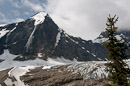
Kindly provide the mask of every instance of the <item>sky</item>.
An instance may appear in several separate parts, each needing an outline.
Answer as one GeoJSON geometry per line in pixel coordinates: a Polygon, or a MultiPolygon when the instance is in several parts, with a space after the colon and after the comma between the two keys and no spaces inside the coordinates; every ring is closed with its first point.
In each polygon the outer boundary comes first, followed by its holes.
{"type": "Polygon", "coordinates": [[[80,37],[87,40],[94,39],[99,36],[99,34],[103,31],[105,31],[106,26],[105,26],[107,19],[110,13],[112,17],[113,16],[116,14],[119,18],[119,22],[118,20],[117,25],[121,31],[122,30],[125,29],[130,30],[130,9],[129,11],[130,5],[130,0],[0,0],[0,24],[6,23],[10,23],[15,22],[22,21],[28,18],[38,12],[43,11],[48,13],[59,27],[66,31],[69,34],[78,37],[80,37]]]}

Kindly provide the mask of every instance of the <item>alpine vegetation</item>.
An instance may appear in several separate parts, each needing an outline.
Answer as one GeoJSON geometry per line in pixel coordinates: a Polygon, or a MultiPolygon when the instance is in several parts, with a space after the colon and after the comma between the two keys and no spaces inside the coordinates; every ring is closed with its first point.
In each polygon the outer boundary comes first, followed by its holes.
{"type": "Polygon", "coordinates": [[[104,37],[108,39],[105,43],[105,47],[108,49],[108,54],[107,56],[109,60],[109,62],[105,64],[108,68],[107,69],[110,74],[109,78],[107,79],[111,81],[112,81],[113,85],[111,86],[115,85],[113,86],[130,86],[128,82],[128,77],[130,70],[128,66],[124,60],[127,59],[128,55],[127,56],[128,45],[124,37],[123,36],[119,39],[118,40],[116,36],[117,34],[117,29],[118,29],[115,25],[118,20],[118,16],[117,18],[116,15],[113,17],[112,18],[109,14],[109,17],[108,17],[106,25],[107,25],[106,31],[106,35],[104,37]]]}

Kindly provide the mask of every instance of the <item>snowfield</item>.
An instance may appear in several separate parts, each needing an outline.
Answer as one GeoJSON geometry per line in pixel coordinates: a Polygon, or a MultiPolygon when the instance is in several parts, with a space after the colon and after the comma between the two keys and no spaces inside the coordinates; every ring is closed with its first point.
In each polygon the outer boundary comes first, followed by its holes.
{"type": "MultiPolygon", "coordinates": [[[[73,63],[78,61],[74,59],[73,61],[68,60],[63,58],[64,57],[60,58],[52,59],[53,58],[48,58],[47,61],[43,60],[39,58],[38,58],[34,60],[20,61],[16,61],[12,60],[19,56],[20,55],[16,55],[10,54],[8,50],[4,50],[4,52],[1,56],[0,54],[0,59],[3,60],[5,60],[1,62],[0,65],[0,71],[3,70],[8,69],[14,67],[29,66],[48,66],[63,65],[73,63]]],[[[21,56],[20,56],[21,58],[23,57],[21,56]]]]}
{"type": "MultiPolygon", "coordinates": [[[[1,56],[0,54],[0,59],[3,60],[5,60],[0,63],[0,71],[6,70],[7,69],[12,68],[8,73],[8,77],[13,77],[17,80],[15,81],[13,81],[9,78],[8,78],[3,82],[8,86],[13,86],[13,84],[16,86],[27,86],[29,85],[25,85],[23,82],[23,81],[20,80],[20,76],[22,76],[26,74],[28,72],[29,72],[30,69],[36,69],[34,68],[43,66],[43,69],[47,69],[53,67],[51,66],[59,65],[63,65],[72,63],[77,62],[74,58],[74,61],[71,61],[63,58],[51,59],[53,58],[48,58],[47,61],[43,60],[39,58],[35,59],[35,60],[19,61],[14,61],[13,59],[17,57],[18,56],[20,55],[16,55],[10,54],[8,50],[4,50],[4,52],[1,56]]],[[[1,86],[1,83],[0,85],[1,86]]]]}
{"type": "MultiPolygon", "coordinates": [[[[80,74],[82,75],[84,80],[93,79],[100,79],[105,78],[109,75],[105,70],[106,67],[103,65],[108,61],[96,61],[80,62],[76,62],[78,61],[74,59],[73,61],[68,60],[63,58],[51,59],[53,58],[48,58],[47,61],[43,60],[39,58],[35,59],[36,60],[20,61],[21,62],[12,60],[18,56],[19,55],[16,55],[10,54],[8,50],[6,50],[5,49],[4,54],[0,55],[0,59],[4,60],[4,61],[0,63],[0,71],[5,70],[11,68],[12,68],[8,73],[8,78],[3,82],[8,86],[13,86],[13,83],[16,86],[27,86],[29,85],[25,85],[23,81],[20,80],[20,77],[24,75],[28,72],[31,70],[29,69],[34,69],[38,67],[42,67],[42,69],[49,69],[53,66],[60,65],[67,65],[67,68],[66,66],[65,70],[70,71],[74,72],[72,73],[80,74]],[[17,80],[16,81],[12,81],[11,77],[13,77],[17,80]]],[[[128,65],[130,66],[130,60],[127,60],[128,65]]]]}

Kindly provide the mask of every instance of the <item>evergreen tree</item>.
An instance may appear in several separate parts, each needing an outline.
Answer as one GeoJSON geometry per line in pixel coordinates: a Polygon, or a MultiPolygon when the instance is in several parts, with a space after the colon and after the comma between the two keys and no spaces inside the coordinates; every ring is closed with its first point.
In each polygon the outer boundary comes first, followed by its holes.
{"type": "Polygon", "coordinates": [[[108,53],[107,58],[110,60],[109,63],[104,64],[106,65],[108,69],[107,69],[110,74],[109,78],[107,79],[113,82],[114,86],[130,86],[128,82],[128,78],[127,80],[130,71],[128,70],[130,70],[128,66],[125,61],[125,58],[126,60],[128,56],[126,52],[127,52],[128,48],[127,41],[126,43],[124,36],[123,38],[123,34],[120,39],[121,40],[117,39],[116,34],[117,36],[117,29],[119,28],[115,27],[116,22],[118,21],[118,17],[114,16],[115,17],[111,17],[109,14],[109,17],[108,17],[106,25],[107,25],[106,31],[106,35],[104,37],[108,39],[105,43],[104,42],[106,48],[108,49],[108,53]]]}

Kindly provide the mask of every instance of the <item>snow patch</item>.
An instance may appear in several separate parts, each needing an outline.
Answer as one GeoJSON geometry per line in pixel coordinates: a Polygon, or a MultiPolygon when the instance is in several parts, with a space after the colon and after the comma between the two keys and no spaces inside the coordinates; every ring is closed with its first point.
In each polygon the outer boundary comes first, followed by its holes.
{"type": "Polygon", "coordinates": [[[15,26],[10,32],[10,33],[14,31],[16,28],[15,26]]]}
{"type": "Polygon", "coordinates": [[[3,82],[8,86],[13,86],[14,83],[13,82],[10,78],[8,78],[3,82]]]}
{"type": "MultiPolygon", "coordinates": [[[[11,74],[9,75],[13,77],[17,80],[13,82],[11,81],[13,80],[8,79],[8,78],[4,81],[7,86],[12,86],[14,84],[16,86],[28,86],[26,85],[25,85],[23,81],[20,80],[20,76],[22,76],[26,74],[28,71],[29,73],[29,69],[34,69],[36,67],[31,66],[28,66],[24,67],[20,67],[12,69],[11,71],[12,72],[7,74],[11,74]]],[[[10,72],[10,71],[9,71],[9,72],[10,72]]]]}
{"type": "MultiPolygon", "coordinates": [[[[14,61],[13,59],[19,56],[20,55],[16,55],[10,54],[8,50],[4,50],[4,54],[0,55],[0,59],[4,60],[4,61],[0,63],[0,70],[3,70],[14,67],[27,66],[27,65],[30,66],[41,66],[46,65],[44,66],[49,65],[54,65],[50,63],[48,63],[48,62],[38,58],[34,60],[20,61],[14,61]]],[[[20,57],[22,57],[21,55],[20,57]]]]}
{"type": "Polygon", "coordinates": [[[68,34],[64,32],[65,36],[69,38],[69,35],[68,34]]]}
{"type": "Polygon", "coordinates": [[[82,47],[83,50],[86,48],[82,47]]]}
{"type": "Polygon", "coordinates": [[[77,60],[75,59],[72,61],[65,59],[62,57],[61,58],[57,57],[56,59],[48,58],[47,61],[43,60],[38,58],[34,60],[20,61],[14,61],[13,59],[19,56],[21,57],[23,56],[10,54],[8,50],[4,50],[4,52],[1,56],[0,54],[0,59],[4,60],[4,61],[0,63],[0,71],[14,67],[15,69],[15,67],[26,66],[48,66],[61,65],[77,62],[77,60]]]}
{"type": "Polygon", "coordinates": [[[68,43],[68,41],[66,39],[65,41],[68,43]]]}
{"type": "Polygon", "coordinates": [[[121,36],[119,35],[114,36],[119,40],[121,40],[121,36]]]}
{"type": "Polygon", "coordinates": [[[45,66],[41,69],[49,69],[53,66],[45,66]]]}
{"type": "Polygon", "coordinates": [[[11,77],[12,77],[11,74],[14,69],[18,67],[16,67],[12,68],[8,73],[8,76],[11,77]]]}
{"type": "Polygon", "coordinates": [[[19,23],[16,23],[14,28],[11,30],[10,31],[8,34],[9,36],[11,32],[12,33],[15,29],[16,31],[16,28],[18,24],[19,23]]]}
{"type": "Polygon", "coordinates": [[[121,39],[126,37],[122,34],[114,36],[118,39],[117,40],[124,42],[125,41],[121,39]]]}
{"type": "Polygon", "coordinates": [[[90,53],[90,51],[86,50],[86,52],[90,53]]]}
{"type": "Polygon", "coordinates": [[[3,27],[7,25],[8,24],[0,24],[0,27],[3,27]]]}
{"type": "Polygon", "coordinates": [[[102,60],[103,59],[97,58],[98,60],[102,60]]]}
{"type": "Polygon", "coordinates": [[[33,19],[35,20],[34,26],[35,24],[35,26],[44,22],[45,18],[45,17],[47,14],[48,13],[41,12],[37,14],[30,18],[33,19]]]}
{"type": "Polygon", "coordinates": [[[25,46],[27,49],[30,47],[30,43],[31,44],[34,37],[35,36],[33,36],[35,31],[36,31],[37,26],[35,26],[34,29],[31,34],[25,46]]]}
{"type": "Polygon", "coordinates": [[[68,37],[70,40],[76,44],[80,44],[78,42],[69,37],[68,37]]]}
{"type": "Polygon", "coordinates": [[[59,27],[58,31],[59,31],[57,35],[56,39],[55,48],[57,46],[60,40],[62,31],[59,27]]]}
{"type": "Polygon", "coordinates": [[[4,52],[1,56],[0,54],[0,59],[8,60],[12,60],[14,58],[18,56],[19,55],[16,55],[10,54],[8,50],[4,50],[4,52]]]}
{"type": "Polygon", "coordinates": [[[96,55],[92,53],[91,53],[95,58],[96,56],[96,55]]]}
{"type": "Polygon", "coordinates": [[[42,57],[42,53],[38,53],[38,57],[42,57]]]}
{"type": "Polygon", "coordinates": [[[15,45],[17,42],[12,43],[15,45]]]}
{"type": "Polygon", "coordinates": [[[1,38],[5,35],[6,35],[7,32],[8,34],[9,30],[3,29],[0,31],[0,38],[1,38]]]}
{"type": "Polygon", "coordinates": [[[94,40],[91,42],[96,43],[103,43],[107,41],[109,39],[107,38],[103,38],[99,39],[99,38],[94,40]]]}
{"type": "Polygon", "coordinates": [[[105,58],[106,61],[109,61],[107,60],[109,59],[105,58]]]}
{"type": "Polygon", "coordinates": [[[66,37],[67,37],[73,42],[76,44],[79,44],[78,41],[73,40],[68,34],[64,32],[65,36],[66,37]]]}

